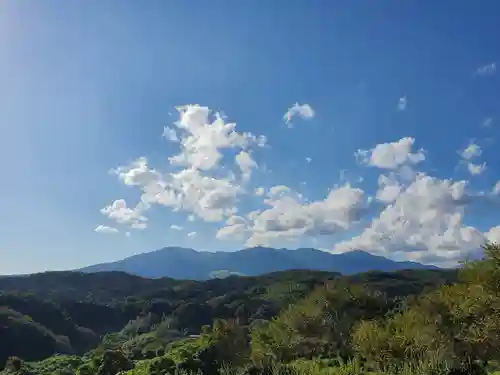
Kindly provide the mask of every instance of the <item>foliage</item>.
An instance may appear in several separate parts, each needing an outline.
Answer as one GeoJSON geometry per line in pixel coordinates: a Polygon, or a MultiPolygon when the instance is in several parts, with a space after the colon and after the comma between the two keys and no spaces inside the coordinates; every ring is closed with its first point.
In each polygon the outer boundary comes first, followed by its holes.
{"type": "Polygon", "coordinates": [[[3,374],[153,375],[176,374],[293,375],[297,374],[324,375],[376,374],[439,375],[479,374],[500,369],[500,246],[487,244],[484,259],[465,263],[460,271],[409,270],[390,273],[372,272],[346,277],[326,272],[287,271],[256,277],[231,276],[202,282],[161,279],[150,280],[115,272],[97,274],[55,273],[0,279],[0,351],[0,360],[5,366],[3,374]]]}
{"type": "Polygon", "coordinates": [[[257,363],[265,364],[275,361],[288,362],[298,358],[309,358],[339,355],[346,359],[350,354],[350,332],[354,323],[363,318],[367,319],[384,315],[389,310],[389,304],[382,293],[373,293],[360,286],[352,285],[340,281],[328,284],[326,287],[315,290],[312,294],[299,303],[288,308],[278,317],[267,324],[255,327],[252,332],[252,348],[253,358],[257,363]]]}

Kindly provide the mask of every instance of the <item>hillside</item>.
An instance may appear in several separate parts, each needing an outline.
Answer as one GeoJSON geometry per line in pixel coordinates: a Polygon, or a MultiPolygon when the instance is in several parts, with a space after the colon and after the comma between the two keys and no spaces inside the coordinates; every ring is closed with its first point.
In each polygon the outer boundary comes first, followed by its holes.
{"type": "Polygon", "coordinates": [[[398,262],[379,256],[375,256],[363,251],[354,251],[341,254],[333,254],[316,249],[304,248],[293,250],[258,247],[245,249],[233,252],[204,252],[191,249],[175,247],[167,247],[162,249],[133,256],[116,262],[93,265],[79,270],[83,272],[120,271],[148,278],[168,277],[178,279],[205,280],[220,272],[252,276],[262,275],[267,273],[292,269],[299,269],[335,272],[348,275],[375,270],[388,272],[405,269],[437,269],[437,267],[413,262],[398,262]]]}
{"type": "Polygon", "coordinates": [[[148,279],[120,272],[83,273],[79,272],[50,272],[25,276],[0,278],[0,364],[5,362],[9,356],[15,355],[27,360],[40,360],[57,353],[82,354],[100,344],[101,350],[114,343],[133,347],[138,358],[188,334],[200,334],[203,325],[210,324],[215,319],[236,319],[247,324],[259,320],[270,320],[286,307],[304,298],[316,288],[334,280],[342,280],[350,285],[366,285],[385,294],[390,298],[412,295],[456,280],[456,272],[448,270],[409,270],[392,273],[376,272],[345,277],[336,273],[317,271],[291,270],[254,277],[231,276],[227,278],[204,281],[183,281],[166,278],[148,279]],[[108,336],[114,332],[119,332],[114,336],[108,336]]]}

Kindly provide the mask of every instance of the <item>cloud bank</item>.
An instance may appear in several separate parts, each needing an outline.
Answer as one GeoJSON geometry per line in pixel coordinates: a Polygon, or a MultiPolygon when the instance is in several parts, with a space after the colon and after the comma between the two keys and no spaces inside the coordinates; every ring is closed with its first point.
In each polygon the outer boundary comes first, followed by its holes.
{"type": "MultiPolygon", "coordinates": [[[[484,194],[475,193],[467,180],[440,179],[417,169],[427,160],[427,151],[417,147],[414,137],[405,137],[356,151],[353,156],[362,168],[368,168],[378,171],[375,190],[369,192],[346,181],[340,186],[331,186],[326,195],[317,199],[309,199],[293,188],[285,185],[277,185],[267,188],[254,184],[254,174],[262,169],[258,156],[265,151],[268,142],[266,136],[237,131],[237,124],[201,105],[187,105],[177,108],[179,119],[172,126],[164,129],[163,136],[166,141],[178,146],[178,151],[168,157],[168,166],[164,171],[151,167],[146,157],[141,157],[130,163],[115,168],[111,172],[122,184],[136,188],[139,194],[136,202],[131,204],[122,199],[115,199],[101,209],[101,213],[117,225],[139,230],[148,228],[148,210],[154,206],[185,213],[188,222],[170,225],[170,229],[178,231],[187,229],[192,221],[218,223],[218,229],[213,235],[215,239],[237,241],[248,246],[267,245],[279,246],[284,243],[306,238],[314,241],[320,237],[351,233],[351,237],[330,245],[330,251],[335,252],[362,250],[391,258],[413,260],[425,263],[450,266],[467,256],[476,253],[485,240],[500,240],[500,225],[483,231],[467,224],[466,215],[469,210],[488,201],[489,205],[498,204],[500,197],[500,182],[491,187],[490,193],[484,194]],[[245,204],[250,200],[257,204],[252,205],[245,204]]],[[[483,172],[487,165],[478,161],[482,153],[481,147],[473,142],[459,152],[459,163],[465,164],[473,177],[483,172]]],[[[315,113],[309,105],[296,103],[283,117],[288,124],[296,115],[309,120],[315,113]]],[[[102,233],[118,233],[117,228],[100,225],[94,231],[102,233]]],[[[187,237],[194,238],[198,232],[189,230],[187,237]]],[[[355,183],[363,182],[363,178],[357,177],[355,183]]]]}

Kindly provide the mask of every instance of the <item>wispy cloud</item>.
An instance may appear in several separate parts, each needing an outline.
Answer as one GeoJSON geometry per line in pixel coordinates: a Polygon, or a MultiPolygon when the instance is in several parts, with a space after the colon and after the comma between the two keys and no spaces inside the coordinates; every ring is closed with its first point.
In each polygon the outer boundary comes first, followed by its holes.
{"type": "Polygon", "coordinates": [[[184,228],[181,226],[173,224],[173,225],[170,226],[170,228],[171,230],[182,231],[184,228]]]}
{"type": "Polygon", "coordinates": [[[493,118],[491,117],[489,117],[485,119],[482,124],[482,127],[487,128],[491,127],[493,124],[493,118]]]}
{"type": "Polygon", "coordinates": [[[478,164],[471,161],[473,159],[480,157],[482,153],[481,147],[477,144],[471,141],[468,146],[463,150],[459,152],[460,155],[463,160],[462,162],[465,163],[470,174],[474,176],[482,174],[486,169],[486,163],[478,164]]]}
{"type": "Polygon", "coordinates": [[[94,230],[95,232],[100,233],[112,234],[119,233],[119,230],[113,227],[111,227],[103,225],[98,225],[94,230]]]}
{"type": "Polygon", "coordinates": [[[492,190],[492,194],[496,195],[500,195],[500,179],[495,185],[492,190]]]}
{"type": "Polygon", "coordinates": [[[497,69],[497,64],[496,62],[493,62],[486,64],[476,69],[475,74],[481,76],[489,76],[495,74],[497,69]]]}
{"type": "Polygon", "coordinates": [[[482,153],[481,147],[477,144],[471,142],[465,149],[460,152],[461,157],[464,159],[469,160],[476,157],[479,157],[482,153]]]}
{"type": "Polygon", "coordinates": [[[483,173],[486,169],[486,163],[479,164],[469,163],[467,165],[469,171],[471,175],[478,175],[483,173]]]}
{"type": "Polygon", "coordinates": [[[402,96],[404,97],[399,98],[398,102],[397,107],[399,111],[403,111],[406,110],[408,102],[406,96],[402,96]]]}
{"type": "Polygon", "coordinates": [[[255,187],[254,194],[257,196],[263,196],[265,193],[265,189],[262,187],[257,187],[256,189],[255,187]]]}
{"type": "Polygon", "coordinates": [[[173,128],[169,127],[164,127],[164,130],[162,136],[168,140],[172,142],[179,142],[179,139],[176,132],[173,128]]]}
{"type": "Polygon", "coordinates": [[[293,126],[291,122],[294,117],[298,116],[302,118],[307,120],[311,119],[315,116],[315,112],[312,107],[308,104],[300,104],[297,102],[290,108],[288,110],[283,117],[286,124],[291,128],[293,126]]]}

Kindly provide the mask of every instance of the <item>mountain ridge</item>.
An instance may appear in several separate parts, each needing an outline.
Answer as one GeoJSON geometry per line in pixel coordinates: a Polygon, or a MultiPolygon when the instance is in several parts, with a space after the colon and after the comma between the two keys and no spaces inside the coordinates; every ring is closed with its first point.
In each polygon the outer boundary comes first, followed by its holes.
{"type": "Polygon", "coordinates": [[[152,251],[134,255],[117,261],[97,264],[81,268],[75,271],[87,272],[120,271],[143,277],[153,278],[168,277],[179,279],[204,280],[210,279],[212,274],[221,271],[249,276],[257,276],[272,272],[294,269],[339,272],[345,275],[350,275],[362,272],[375,271],[384,271],[388,272],[405,269],[439,269],[439,267],[408,261],[399,262],[358,250],[340,254],[334,254],[312,248],[303,248],[293,249],[260,247],[246,248],[231,252],[215,251],[216,252],[201,251],[189,248],[177,247],[166,247],[152,251]]]}

